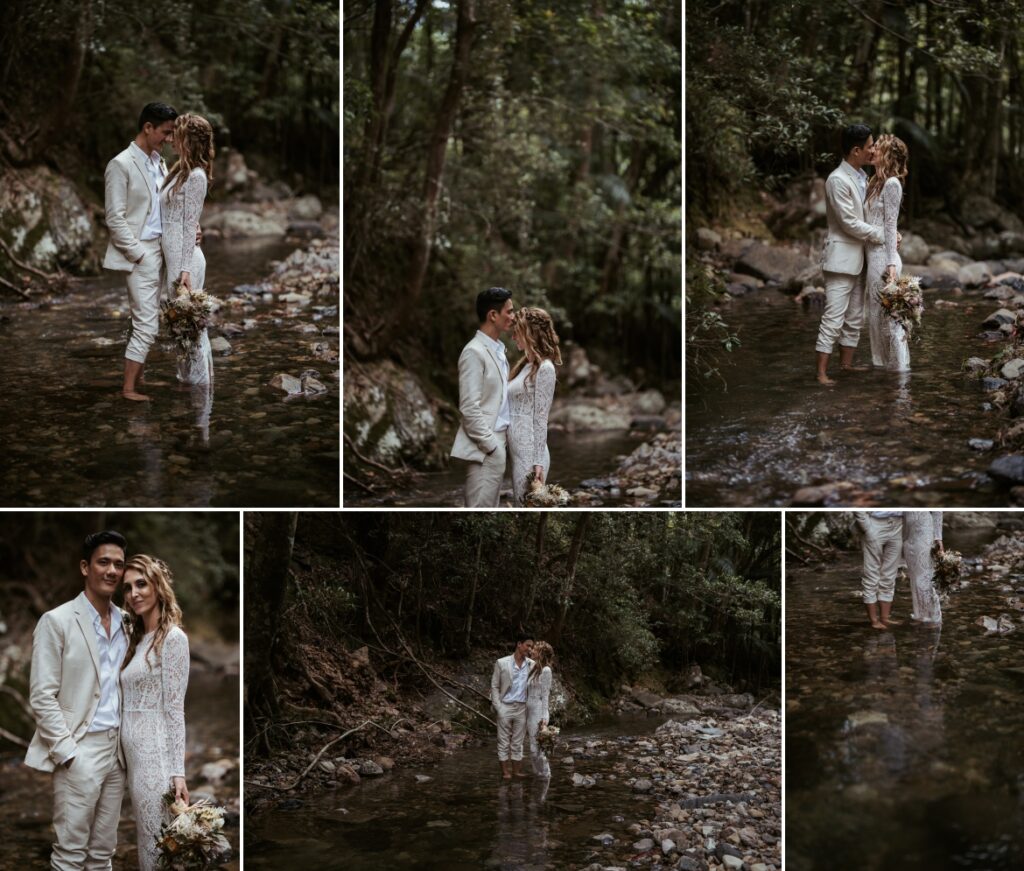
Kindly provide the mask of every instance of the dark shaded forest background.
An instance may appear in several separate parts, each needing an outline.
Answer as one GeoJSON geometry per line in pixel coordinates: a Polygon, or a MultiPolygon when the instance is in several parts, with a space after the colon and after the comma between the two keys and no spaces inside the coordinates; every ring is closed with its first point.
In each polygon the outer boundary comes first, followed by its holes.
{"type": "MultiPolygon", "coordinates": [[[[1024,5],[1018,0],[919,0],[787,0],[783,3],[760,0],[695,1],[687,3],[686,33],[687,301],[687,357],[689,377],[696,384],[715,372],[733,341],[728,325],[713,308],[724,286],[704,269],[696,255],[698,229],[711,226],[749,230],[792,193],[794,180],[826,176],[839,162],[839,130],[847,123],[865,122],[877,132],[894,132],[910,146],[911,162],[901,227],[907,223],[931,241],[956,246],[955,237],[967,240],[965,253],[980,259],[999,254],[999,249],[979,251],[970,238],[980,224],[991,230],[1021,229],[1013,215],[999,214],[1000,208],[1019,214],[1024,187],[1024,78],[1022,72],[1024,5]]],[[[784,239],[795,228],[775,226],[772,231],[784,239]]]]}
{"type": "Polygon", "coordinates": [[[661,389],[679,381],[681,359],[679,238],[680,160],[680,3],[664,0],[639,3],[626,0],[387,2],[344,2],[345,110],[344,177],[346,354],[364,360],[389,357],[413,369],[451,401],[457,392],[455,360],[476,326],[473,302],[478,291],[494,284],[511,288],[518,304],[538,304],[552,311],[560,335],[581,344],[593,360],[609,371],[661,389]]]}
{"type": "Polygon", "coordinates": [[[338,6],[331,0],[180,0],[159,4],[111,0],[5,0],[0,9],[0,166],[23,168],[44,163],[102,198],[104,165],[133,139],[141,106],[152,101],[170,102],[179,112],[192,111],[206,116],[214,126],[218,149],[229,147],[242,151],[250,165],[269,179],[279,179],[300,190],[327,194],[338,185],[339,112],[338,107],[338,6]]]}
{"type": "Polygon", "coordinates": [[[266,722],[281,718],[282,710],[321,708],[341,717],[360,692],[350,689],[357,673],[349,653],[365,646],[372,667],[400,687],[431,688],[408,654],[434,668],[483,663],[489,678],[491,659],[511,651],[513,633],[521,627],[554,645],[564,678],[593,710],[610,700],[623,681],[654,674],[664,687],[683,686],[685,669],[695,663],[716,680],[756,693],[779,688],[781,677],[780,624],[780,529],[778,513],[553,512],[481,513],[349,512],[342,514],[246,513],[246,626],[245,659],[247,729],[267,734],[266,722]],[[329,686],[321,678],[334,674],[329,686]]]}

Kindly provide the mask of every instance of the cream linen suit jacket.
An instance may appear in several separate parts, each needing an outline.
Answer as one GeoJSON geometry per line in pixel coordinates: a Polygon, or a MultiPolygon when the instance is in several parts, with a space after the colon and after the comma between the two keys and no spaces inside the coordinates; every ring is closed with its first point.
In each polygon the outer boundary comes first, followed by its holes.
{"type": "Polygon", "coordinates": [[[144,251],[139,239],[150,212],[156,205],[151,178],[140,156],[129,146],[108,163],[105,173],[105,215],[110,237],[103,263],[104,268],[131,273],[144,251]]]}
{"type": "Polygon", "coordinates": [[[461,422],[451,452],[452,457],[473,462],[483,462],[484,458],[497,447],[498,443],[494,428],[501,406],[505,386],[500,364],[494,351],[480,335],[475,335],[464,348],[459,359],[459,407],[461,422]]]}
{"type": "Polygon", "coordinates": [[[858,275],[863,271],[865,263],[864,244],[881,244],[885,241],[883,228],[871,225],[864,220],[864,207],[855,170],[844,160],[830,175],[826,183],[826,198],[828,233],[822,254],[821,265],[823,271],[849,275],[858,275]]]}
{"type": "MultiPolygon", "coordinates": [[[[37,726],[25,758],[26,765],[43,771],[52,771],[79,745],[93,719],[100,700],[100,664],[93,623],[87,600],[83,591],[74,599],[44,614],[34,629],[29,700],[37,726]]],[[[130,620],[124,614],[123,625],[127,632],[130,627],[130,620]]],[[[123,752],[118,741],[118,758],[124,766],[123,752]]]]}
{"type": "MultiPolygon", "coordinates": [[[[496,711],[500,709],[501,700],[511,687],[513,682],[514,654],[498,659],[495,663],[491,681],[491,699],[492,705],[496,711]]],[[[534,662],[531,658],[526,658],[525,662],[531,670],[534,662]]]]}

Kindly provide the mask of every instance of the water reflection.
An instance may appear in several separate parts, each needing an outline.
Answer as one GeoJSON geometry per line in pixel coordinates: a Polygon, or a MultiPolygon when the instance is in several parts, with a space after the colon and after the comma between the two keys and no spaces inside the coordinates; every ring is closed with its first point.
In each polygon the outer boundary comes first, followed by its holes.
{"type": "Polygon", "coordinates": [[[978,385],[961,375],[961,364],[969,355],[992,356],[998,347],[976,338],[978,318],[967,299],[954,309],[930,307],[921,341],[914,346],[914,370],[907,374],[876,370],[839,376],[836,388],[822,389],[813,382],[813,347],[821,312],[802,310],[782,295],[769,292],[733,304],[724,315],[744,341],[723,370],[729,390],[687,400],[687,505],[785,505],[800,487],[835,481],[849,481],[879,503],[914,507],[1006,504],[985,473],[993,456],[969,449],[969,438],[990,436],[999,427],[978,385]]]}
{"type": "MultiPolygon", "coordinates": [[[[787,572],[787,657],[786,868],[799,871],[823,868],[873,871],[897,867],[910,871],[952,868],[997,871],[1024,866],[1024,757],[1020,753],[1020,736],[1024,731],[1024,689],[1012,670],[1024,660],[1024,633],[990,637],[972,623],[979,614],[997,612],[1006,595],[1004,581],[978,578],[944,604],[942,628],[910,622],[885,632],[869,628],[856,592],[859,559],[845,554],[837,563],[823,567],[791,567],[787,572]]],[[[911,611],[910,592],[903,583],[897,589],[893,614],[905,620],[911,611]]],[[[955,530],[947,535],[947,546],[978,553],[978,539],[959,541],[955,530]]],[[[1024,576],[1009,576],[1013,586],[1024,586],[1024,576]]]]}
{"type": "Polygon", "coordinates": [[[549,820],[543,812],[543,804],[547,793],[549,780],[503,783],[498,788],[493,846],[485,866],[503,869],[546,868],[549,860],[548,843],[549,820]]]}

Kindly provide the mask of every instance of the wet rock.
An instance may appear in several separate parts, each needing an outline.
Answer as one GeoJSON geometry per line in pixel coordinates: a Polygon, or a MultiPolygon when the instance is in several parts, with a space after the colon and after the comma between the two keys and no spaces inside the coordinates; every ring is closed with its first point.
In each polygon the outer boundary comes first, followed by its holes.
{"type": "Polygon", "coordinates": [[[625,409],[607,408],[592,400],[580,399],[563,403],[551,412],[549,418],[552,423],[560,424],[571,432],[590,432],[629,429],[630,414],[625,409]]]}
{"type": "Polygon", "coordinates": [[[1016,358],[1010,360],[1002,366],[1000,373],[1002,377],[1012,381],[1024,375],[1024,358],[1016,358]]]}
{"type": "Polygon", "coordinates": [[[929,255],[929,248],[927,243],[924,238],[914,233],[908,232],[902,233],[902,241],[900,247],[900,252],[901,258],[905,264],[923,264],[927,262],[929,255]]]}
{"type": "Polygon", "coordinates": [[[614,836],[609,833],[603,833],[598,835],[592,836],[591,840],[596,841],[606,847],[611,845],[615,840],[614,836]]]}
{"type": "Polygon", "coordinates": [[[734,869],[738,871],[743,868],[743,858],[728,854],[722,857],[723,866],[727,869],[734,869]]]}
{"type": "Polygon", "coordinates": [[[306,221],[315,221],[319,219],[323,213],[323,207],[321,202],[318,197],[312,194],[299,197],[292,201],[290,211],[290,216],[296,219],[306,221]]]}
{"type": "Polygon", "coordinates": [[[1014,324],[1016,319],[1016,313],[1006,308],[1002,308],[991,314],[982,324],[982,327],[996,329],[1005,324],[1014,324]]]}
{"type": "Polygon", "coordinates": [[[646,852],[654,849],[655,843],[653,839],[649,838],[645,838],[631,844],[633,849],[638,852],[646,852]]]}
{"type": "Polygon", "coordinates": [[[855,730],[867,726],[888,724],[889,720],[888,715],[883,712],[866,710],[851,713],[846,719],[845,726],[846,730],[855,730]]]}
{"type": "Polygon", "coordinates": [[[722,244],[722,237],[716,232],[709,228],[702,227],[697,230],[698,249],[707,251],[716,249],[722,244]]]}
{"type": "Polygon", "coordinates": [[[268,386],[282,391],[288,395],[297,395],[303,392],[302,383],[300,379],[286,373],[278,373],[272,377],[268,386]]]}
{"type": "Polygon", "coordinates": [[[1012,484],[1024,484],[1024,454],[1010,454],[998,458],[992,462],[987,471],[990,476],[998,480],[1012,484]]]}
{"type": "Polygon", "coordinates": [[[665,410],[667,404],[665,398],[659,391],[653,389],[638,393],[634,398],[633,403],[634,412],[642,414],[659,415],[665,410]]]}
{"type": "Polygon", "coordinates": [[[1007,386],[1008,382],[1004,378],[990,377],[984,377],[981,382],[982,389],[986,391],[995,391],[1007,386]]]}
{"type": "Polygon", "coordinates": [[[663,855],[667,856],[676,850],[676,842],[669,838],[661,840],[661,848],[663,855]]]}
{"type": "Polygon", "coordinates": [[[964,288],[976,287],[985,285],[990,281],[992,274],[987,264],[983,262],[968,264],[961,267],[958,272],[958,281],[964,288]]]}
{"type": "Polygon", "coordinates": [[[993,440],[980,438],[972,438],[968,440],[968,445],[972,450],[981,451],[987,451],[993,449],[995,444],[993,440]]]}
{"type": "Polygon", "coordinates": [[[239,208],[230,208],[204,216],[203,223],[204,230],[217,230],[227,239],[272,236],[284,236],[287,227],[286,223],[279,217],[272,215],[265,215],[239,208]]]}
{"type": "Polygon", "coordinates": [[[800,488],[794,495],[791,504],[795,506],[818,506],[835,504],[843,499],[844,495],[854,490],[853,485],[848,482],[834,482],[826,484],[800,488]]]}
{"type": "MultiPolygon", "coordinates": [[[[84,202],[71,182],[46,166],[37,166],[26,169],[4,168],[0,173],[0,236],[18,259],[44,271],[52,272],[61,267],[78,270],[88,266],[94,235],[94,223],[84,202]]],[[[9,264],[6,255],[0,255],[0,274],[22,274],[8,272],[9,264]]]]}
{"type": "Polygon", "coordinates": [[[798,277],[809,271],[813,272],[817,266],[805,255],[795,250],[777,246],[771,246],[756,242],[746,249],[736,262],[735,267],[737,271],[746,273],[797,292],[805,282],[798,281],[798,277]]]}
{"type": "Polygon", "coordinates": [[[1004,613],[1000,614],[998,618],[994,618],[984,615],[978,618],[974,623],[985,629],[987,634],[1008,634],[1014,632],[1016,629],[1012,616],[1004,613]]]}
{"type": "Polygon", "coordinates": [[[988,361],[980,357],[975,356],[967,359],[963,365],[964,371],[975,373],[987,370],[989,363],[988,361]]]}
{"type": "Polygon", "coordinates": [[[229,341],[221,335],[210,339],[211,352],[218,354],[227,355],[232,352],[232,347],[229,341]]]}
{"type": "Polygon", "coordinates": [[[434,779],[428,775],[416,774],[415,779],[418,784],[422,784],[430,782],[434,779]]]}
{"type": "Polygon", "coordinates": [[[359,766],[359,774],[364,777],[374,777],[381,776],[385,773],[383,767],[373,760],[363,760],[359,766]]]}
{"type": "Polygon", "coordinates": [[[661,713],[677,717],[695,717],[700,716],[701,712],[694,704],[682,699],[671,698],[665,700],[658,706],[661,713]]]}
{"type": "Polygon", "coordinates": [[[204,764],[200,770],[200,776],[201,780],[214,785],[218,784],[232,771],[237,767],[235,761],[230,759],[221,759],[216,761],[204,764]]]}
{"type": "Polygon", "coordinates": [[[637,702],[644,707],[650,708],[658,706],[663,702],[663,698],[643,688],[634,688],[631,692],[631,697],[637,702]]]}
{"type": "Polygon", "coordinates": [[[639,778],[634,783],[632,787],[634,791],[644,793],[649,792],[653,786],[652,780],[645,778],[639,778]]]}
{"type": "Polygon", "coordinates": [[[579,773],[573,773],[572,778],[572,783],[574,787],[590,788],[594,786],[596,782],[594,777],[587,775],[583,775],[579,773]]]}
{"type": "Polygon", "coordinates": [[[387,360],[363,364],[345,372],[344,391],[344,431],[360,452],[374,461],[392,465],[403,460],[414,462],[430,462],[435,450],[438,422],[434,407],[415,374],[387,360]]]}
{"type": "Polygon", "coordinates": [[[300,377],[301,391],[305,396],[310,397],[327,393],[328,389],[320,380],[320,373],[316,370],[305,370],[300,377]]]}
{"type": "Polygon", "coordinates": [[[330,773],[334,773],[336,768],[334,763],[328,760],[322,760],[318,763],[321,770],[330,773]]]}

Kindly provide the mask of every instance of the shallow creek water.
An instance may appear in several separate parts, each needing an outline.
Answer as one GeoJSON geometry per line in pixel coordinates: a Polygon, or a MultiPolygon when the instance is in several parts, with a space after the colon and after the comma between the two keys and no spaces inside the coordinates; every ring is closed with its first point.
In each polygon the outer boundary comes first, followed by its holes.
{"type": "MultiPolygon", "coordinates": [[[[1010,635],[987,635],[973,621],[1007,611],[1005,584],[1024,590],[1024,576],[971,574],[968,588],[952,593],[939,630],[910,624],[910,593],[904,584],[898,584],[893,616],[907,621],[890,632],[870,629],[859,596],[860,555],[847,553],[833,565],[802,567],[790,562],[786,580],[786,871],[833,869],[932,871],[951,869],[1002,871],[1024,867],[1024,625],[1010,635]]],[[[946,531],[946,546],[974,557],[994,535],[992,531],[946,531]]]]}
{"type": "MultiPolygon", "coordinates": [[[[460,750],[436,765],[395,770],[381,778],[331,792],[301,796],[304,805],[293,810],[272,809],[259,818],[246,820],[246,866],[253,869],[310,868],[374,871],[395,868],[453,871],[484,868],[521,869],[556,869],[585,866],[597,852],[592,836],[606,832],[628,842],[627,826],[653,811],[654,798],[636,794],[612,773],[617,754],[595,755],[572,767],[561,765],[559,748],[551,756],[551,781],[531,777],[510,783],[502,781],[492,744],[484,747],[460,750]],[[576,772],[605,775],[589,790],[572,786],[571,775],[576,772]],[[415,775],[429,775],[430,782],[418,783],[415,775]]],[[[563,730],[561,739],[649,735],[668,718],[628,717],[604,724],[563,730]]]]}
{"type": "MultiPolygon", "coordinates": [[[[821,309],[805,309],[780,292],[766,291],[734,302],[723,314],[743,343],[722,371],[728,385],[727,393],[713,389],[700,399],[691,399],[687,406],[686,495],[688,506],[747,505],[786,505],[801,486],[847,480],[866,493],[871,503],[912,507],[1003,506],[1008,500],[985,473],[995,454],[974,451],[967,445],[971,437],[992,438],[999,424],[981,407],[985,399],[978,383],[960,374],[961,363],[969,356],[991,357],[1004,345],[979,339],[980,324],[999,304],[976,296],[954,297],[944,292],[927,292],[922,339],[911,346],[913,372],[909,376],[873,370],[839,377],[835,388],[822,388],[814,380],[814,349],[821,309]],[[937,299],[956,300],[957,308],[935,307],[937,299]]],[[[867,337],[864,332],[856,362],[870,362],[867,337]]]]}
{"type": "MultiPolygon", "coordinates": [[[[589,479],[605,479],[612,476],[620,461],[641,443],[642,438],[622,431],[587,433],[572,433],[553,431],[549,433],[549,449],[552,456],[549,481],[572,491],[589,479]]],[[[346,506],[399,506],[422,507],[430,506],[459,507],[463,505],[463,489],[465,478],[465,464],[454,459],[446,469],[417,475],[410,488],[404,491],[383,491],[378,494],[367,494],[350,482],[345,482],[344,501],[346,506]]],[[[502,505],[511,504],[511,482],[506,474],[505,487],[509,491],[502,496],[502,505]]],[[[603,500],[606,505],[617,505],[623,499],[605,495],[603,500]]]]}
{"type": "MultiPolygon", "coordinates": [[[[236,813],[226,820],[225,834],[232,845],[233,859],[226,867],[230,871],[239,870],[238,766],[217,787],[204,783],[198,773],[204,764],[225,758],[237,760],[239,753],[238,713],[239,679],[238,674],[224,675],[195,668],[191,671],[186,699],[186,773],[192,800],[205,796],[236,813]]],[[[50,867],[49,858],[54,837],[52,827],[53,799],[51,775],[26,767],[22,762],[23,754],[0,758],[0,869],[45,869],[50,867]]],[[[129,796],[125,794],[113,867],[117,871],[138,868],[136,833],[129,796]]]]}
{"type": "MultiPolygon", "coordinates": [[[[68,292],[40,309],[11,305],[0,310],[0,340],[5,348],[4,389],[0,394],[0,503],[7,505],[58,506],[337,506],[338,496],[339,420],[337,366],[315,359],[310,348],[326,325],[337,327],[337,317],[317,320],[310,306],[296,309],[277,303],[257,303],[254,310],[221,309],[221,320],[255,319],[257,325],[231,340],[232,353],[214,358],[214,392],[179,387],[174,376],[174,356],[158,340],[147,362],[147,387],[152,403],[131,403],[119,398],[128,297],[123,278],[106,272],[102,278],[72,283],[68,292]],[[313,400],[282,401],[281,394],[265,385],[279,371],[298,376],[304,369],[318,369],[329,392],[313,400]]],[[[223,300],[236,285],[259,282],[270,273],[270,261],[288,256],[293,247],[277,241],[204,242],[208,263],[207,289],[223,300]]]]}

